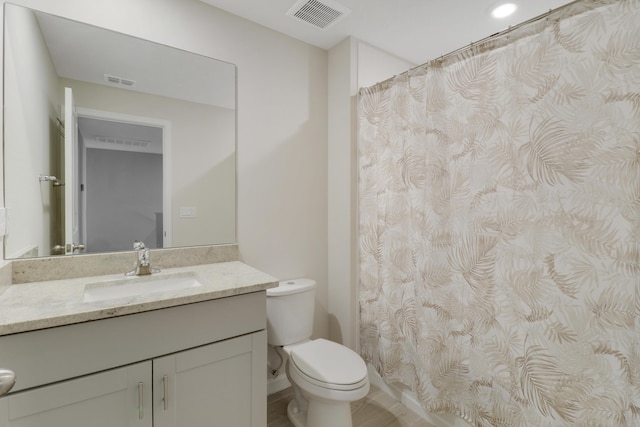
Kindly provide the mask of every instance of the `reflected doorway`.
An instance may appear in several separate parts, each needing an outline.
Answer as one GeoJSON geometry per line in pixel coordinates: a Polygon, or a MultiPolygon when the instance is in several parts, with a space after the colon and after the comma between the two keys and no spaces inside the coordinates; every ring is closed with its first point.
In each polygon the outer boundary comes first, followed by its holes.
{"type": "Polygon", "coordinates": [[[170,216],[165,213],[170,203],[170,192],[167,184],[168,166],[168,125],[159,124],[156,120],[137,117],[114,117],[111,113],[77,109],[78,179],[77,187],[78,216],[80,241],[85,243],[86,253],[98,253],[131,250],[134,240],[143,241],[149,248],[160,248],[170,246],[170,216]]]}

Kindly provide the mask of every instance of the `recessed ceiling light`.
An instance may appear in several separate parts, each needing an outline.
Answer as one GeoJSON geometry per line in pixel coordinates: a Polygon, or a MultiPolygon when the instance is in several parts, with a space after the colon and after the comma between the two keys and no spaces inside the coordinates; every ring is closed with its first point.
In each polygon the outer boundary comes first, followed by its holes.
{"type": "Polygon", "coordinates": [[[492,10],[491,15],[495,18],[504,18],[512,14],[516,11],[517,7],[518,6],[512,3],[506,3],[500,5],[496,7],[492,10]]]}

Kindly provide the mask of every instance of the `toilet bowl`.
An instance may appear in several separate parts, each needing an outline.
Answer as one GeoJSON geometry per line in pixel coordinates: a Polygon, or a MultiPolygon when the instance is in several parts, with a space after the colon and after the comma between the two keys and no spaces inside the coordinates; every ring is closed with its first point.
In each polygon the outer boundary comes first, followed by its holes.
{"type": "Polygon", "coordinates": [[[350,406],[350,402],[364,398],[369,390],[369,383],[366,365],[359,355],[346,347],[324,339],[319,339],[284,348],[289,355],[286,369],[288,377],[293,386],[297,387],[299,395],[288,405],[288,415],[295,427],[317,427],[321,426],[344,427],[352,427],[350,406]]]}
{"type": "Polygon", "coordinates": [[[313,312],[315,282],[308,279],[299,279],[292,281],[280,282],[280,287],[267,290],[267,317],[269,344],[287,354],[286,374],[294,389],[294,398],[289,404],[287,410],[288,418],[295,427],[352,427],[350,403],[363,398],[367,395],[370,386],[365,363],[357,353],[340,344],[323,339],[310,340],[313,312]]]}

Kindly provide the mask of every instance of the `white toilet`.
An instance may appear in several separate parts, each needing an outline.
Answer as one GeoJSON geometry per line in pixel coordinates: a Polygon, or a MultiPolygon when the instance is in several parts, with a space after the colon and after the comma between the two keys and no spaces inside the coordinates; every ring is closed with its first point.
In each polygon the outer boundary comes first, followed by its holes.
{"type": "Polygon", "coordinates": [[[369,382],[366,365],[359,355],[345,346],[323,339],[309,340],[312,333],[316,282],[310,279],[298,279],[280,282],[278,287],[267,289],[267,328],[269,345],[274,346],[277,351],[284,351],[288,356],[286,368],[287,377],[293,386],[295,397],[288,405],[288,417],[295,427],[352,427],[350,403],[365,397],[369,390],[369,382]]]}

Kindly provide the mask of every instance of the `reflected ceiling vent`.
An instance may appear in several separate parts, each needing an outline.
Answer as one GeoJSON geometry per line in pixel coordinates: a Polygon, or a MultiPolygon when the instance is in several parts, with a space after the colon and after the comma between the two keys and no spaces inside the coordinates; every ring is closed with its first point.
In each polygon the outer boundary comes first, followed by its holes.
{"type": "Polygon", "coordinates": [[[129,87],[133,87],[137,83],[133,80],[120,77],[107,74],[104,74],[104,79],[107,83],[124,86],[129,87]]]}
{"type": "Polygon", "coordinates": [[[151,142],[147,140],[140,140],[121,138],[115,138],[99,136],[94,137],[98,143],[107,144],[118,146],[130,147],[143,148],[147,148],[151,142]]]}
{"type": "Polygon", "coordinates": [[[325,30],[334,25],[349,14],[351,10],[340,4],[332,0],[300,0],[294,4],[292,8],[285,14],[294,17],[318,28],[325,30]]]}

